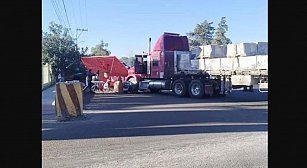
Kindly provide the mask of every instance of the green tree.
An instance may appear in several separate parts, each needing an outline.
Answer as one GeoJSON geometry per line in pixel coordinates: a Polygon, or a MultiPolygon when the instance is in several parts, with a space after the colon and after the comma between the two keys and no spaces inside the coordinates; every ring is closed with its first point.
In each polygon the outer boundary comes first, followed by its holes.
{"type": "Polygon", "coordinates": [[[193,32],[186,33],[189,39],[189,44],[192,48],[197,46],[204,45],[212,44],[213,37],[214,31],[214,27],[212,26],[213,22],[208,22],[206,19],[205,21],[199,24],[197,24],[193,32]]]}
{"type": "Polygon", "coordinates": [[[134,62],[135,58],[133,57],[122,57],[121,56],[120,61],[124,63],[130,67],[134,66],[134,62]]]}
{"type": "Polygon", "coordinates": [[[129,66],[128,63],[128,57],[121,57],[119,60],[129,66]]]}
{"type": "MultiPolygon", "coordinates": [[[[65,76],[75,73],[76,69],[80,67],[80,57],[81,55],[76,46],[72,37],[68,34],[69,32],[67,28],[62,28],[64,27],[53,22],[51,22],[49,26],[49,33],[47,32],[43,32],[42,39],[42,63],[44,64],[48,63],[52,66],[52,70],[54,75],[60,72],[61,71],[65,76]]],[[[82,50],[83,55],[85,53],[87,49],[82,50]]]]}
{"type": "Polygon", "coordinates": [[[133,67],[135,62],[135,57],[128,57],[128,65],[131,67],[133,67]]]}
{"type": "Polygon", "coordinates": [[[92,55],[98,56],[102,56],[109,55],[112,53],[105,48],[106,47],[108,47],[108,43],[104,43],[104,42],[105,41],[101,40],[100,44],[96,45],[96,46],[91,48],[92,55]]]}
{"type": "Polygon", "coordinates": [[[226,23],[226,17],[222,17],[220,23],[218,24],[218,28],[216,30],[213,42],[213,44],[223,45],[226,44],[230,44],[232,43],[230,39],[225,36],[226,31],[228,31],[228,25],[226,23]]]}

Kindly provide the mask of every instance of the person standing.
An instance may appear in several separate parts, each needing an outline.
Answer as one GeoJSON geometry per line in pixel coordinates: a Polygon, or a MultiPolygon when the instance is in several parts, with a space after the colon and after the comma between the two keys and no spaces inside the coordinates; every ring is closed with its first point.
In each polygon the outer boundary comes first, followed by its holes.
{"type": "Polygon", "coordinates": [[[96,85],[99,90],[102,91],[103,90],[103,86],[100,82],[100,72],[101,71],[97,70],[95,78],[96,78],[96,81],[99,81],[96,85]]]}
{"type": "Polygon", "coordinates": [[[63,82],[63,79],[61,70],[60,70],[57,77],[57,81],[59,82],[63,82]]]}
{"type": "Polygon", "coordinates": [[[62,79],[61,73],[60,72],[57,77],[57,81],[59,82],[63,82],[61,81],[62,79]]]}
{"type": "Polygon", "coordinates": [[[93,74],[91,69],[89,69],[86,75],[86,88],[85,86],[84,90],[88,88],[89,88],[90,92],[93,93],[95,93],[91,90],[92,84],[92,77],[95,75],[93,74]]]}
{"type": "Polygon", "coordinates": [[[98,81],[100,80],[99,72],[100,73],[98,69],[95,76],[97,82],[98,81]]]}

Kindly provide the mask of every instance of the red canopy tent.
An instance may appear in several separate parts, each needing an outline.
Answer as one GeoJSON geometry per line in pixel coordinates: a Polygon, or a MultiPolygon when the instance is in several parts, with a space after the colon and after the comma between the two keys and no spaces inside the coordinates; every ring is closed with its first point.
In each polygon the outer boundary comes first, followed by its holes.
{"type": "Polygon", "coordinates": [[[105,81],[108,79],[106,78],[105,78],[103,74],[106,72],[110,76],[125,77],[128,75],[128,71],[125,66],[124,66],[120,60],[118,60],[116,56],[92,56],[88,57],[81,57],[81,60],[86,69],[92,69],[92,73],[96,73],[98,69],[100,73],[100,79],[101,81],[105,81]]]}

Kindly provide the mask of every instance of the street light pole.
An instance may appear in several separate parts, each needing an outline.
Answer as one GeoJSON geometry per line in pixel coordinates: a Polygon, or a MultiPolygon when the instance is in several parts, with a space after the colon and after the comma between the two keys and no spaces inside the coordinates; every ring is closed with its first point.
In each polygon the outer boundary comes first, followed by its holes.
{"type": "Polygon", "coordinates": [[[84,31],[88,31],[88,29],[81,29],[77,28],[76,31],[76,51],[77,49],[77,45],[78,45],[77,41],[78,37],[77,34],[78,36],[78,31],[81,31],[80,36],[83,30],[84,31]]]}

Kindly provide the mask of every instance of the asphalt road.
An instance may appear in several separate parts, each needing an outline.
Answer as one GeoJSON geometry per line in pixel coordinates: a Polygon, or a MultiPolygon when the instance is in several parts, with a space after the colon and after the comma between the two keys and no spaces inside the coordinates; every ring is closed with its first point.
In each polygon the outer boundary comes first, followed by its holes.
{"type": "Polygon", "coordinates": [[[229,95],[224,97],[197,99],[175,97],[167,93],[153,94],[148,93],[136,94],[103,94],[87,95],[84,99],[84,110],[85,118],[64,122],[56,122],[54,108],[51,104],[54,93],[52,87],[43,92],[42,129],[43,148],[42,152],[43,167],[146,167],[264,167],[268,167],[268,134],[267,130],[268,114],[268,98],[266,93],[234,91],[229,95]]]}

